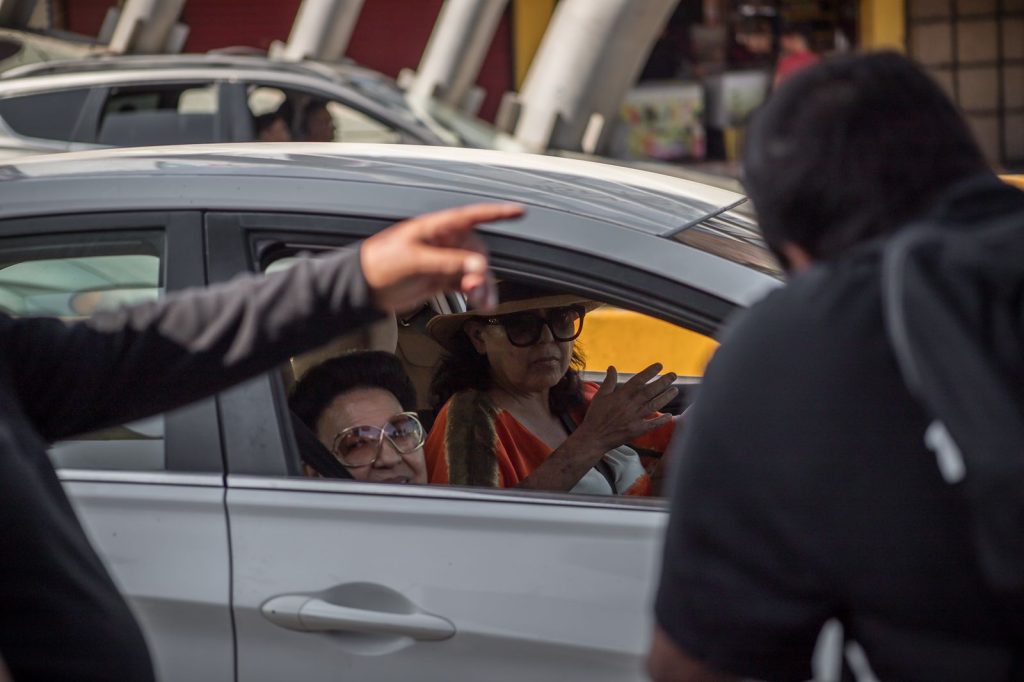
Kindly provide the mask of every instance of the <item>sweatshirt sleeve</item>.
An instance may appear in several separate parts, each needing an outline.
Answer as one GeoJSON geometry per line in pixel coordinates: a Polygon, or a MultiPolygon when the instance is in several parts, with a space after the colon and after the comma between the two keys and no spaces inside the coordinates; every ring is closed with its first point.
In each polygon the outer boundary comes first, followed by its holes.
{"type": "Polygon", "coordinates": [[[220,286],[179,292],[164,299],[96,316],[70,325],[54,318],[0,318],[0,347],[22,409],[43,437],[51,441],[163,412],[210,395],[270,369],[292,356],[319,346],[382,316],[372,305],[371,292],[361,270],[358,247],[303,261],[285,271],[268,276],[244,275],[220,286]]]}

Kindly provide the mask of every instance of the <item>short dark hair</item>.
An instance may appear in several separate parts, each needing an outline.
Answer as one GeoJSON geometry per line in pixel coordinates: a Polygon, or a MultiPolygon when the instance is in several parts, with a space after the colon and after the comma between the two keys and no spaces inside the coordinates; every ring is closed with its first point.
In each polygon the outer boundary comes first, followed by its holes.
{"type": "Polygon", "coordinates": [[[787,241],[803,248],[813,259],[833,259],[853,246],[891,232],[920,216],[954,183],[988,170],[985,159],[958,111],[929,75],[900,54],[882,52],[832,57],[802,71],[783,83],[752,119],[743,153],[744,183],[755,208],[767,243],[781,260],[780,246],[787,241]]]}
{"type": "Polygon", "coordinates": [[[393,354],[382,351],[355,351],[328,360],[310,369],[295,386],[289,399],[289,408],[309,429],[316,433],[318,421],[324,411],[335,398],[350,391],[360,389],[382,389],[392,393],[405,411],[413,411],[416,406],[416,394],[412,383],[398,358],[393,354]]]}
{"type": "MultiPolygon", "coordinates": [[[[485,354],[478,353],[467,335],[461,332],[451,341],[450,348],[444,355],[431,383],[431,407],[438,411],[453,395],[464,390],[486,391],[493,384],[489,362],[485,354]]],[[[549,407],[554,414],[565,412],[584,403],[580,372],[585,368],[585,359],[578,344],[574,344],[569,368],[558,384],[549,391],[549,407]]]]}
{"type": "Polygon", "coordinates": [[[305,105],[302,110],[301,123],[303,131],[308,133],[309,119],[314,112],[319,109],[327,110],[327,101],[320,99],[310,99],[305,105]]]}
{"type": "Polygon", "coordinates": [[[278,111],[261,114],[255,117],[255,131],[257,136],[272,126],[279,119],[283,121],[287,124],[287,122],[279,111],[278,111]]]}

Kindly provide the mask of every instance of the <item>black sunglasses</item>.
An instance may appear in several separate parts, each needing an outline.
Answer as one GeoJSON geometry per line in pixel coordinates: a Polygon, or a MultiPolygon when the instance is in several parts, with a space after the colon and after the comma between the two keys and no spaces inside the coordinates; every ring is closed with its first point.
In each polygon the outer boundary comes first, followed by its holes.
{"type": "Polygon", "coordinates": [[[487,324],[502,326],[510,343],[517,347],[524,347],[536,344],[540,339],[545,326],[549,329],[554,340],[558,342],[567,342],[577,339],[582,332],[585,310],[582,306],[574,305],[549,310],[546,317],[533,312],[514,313],[485,319],[487,324]]]}

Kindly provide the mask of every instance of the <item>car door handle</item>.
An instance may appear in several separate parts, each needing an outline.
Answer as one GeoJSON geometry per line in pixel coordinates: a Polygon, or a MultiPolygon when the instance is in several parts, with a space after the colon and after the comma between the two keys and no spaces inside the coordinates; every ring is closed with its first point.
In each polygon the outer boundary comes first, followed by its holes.
{"type": "Polygon", "coordinates": [[[404,636],[423,641],[438,641],[448,639],[455,634],[455,626],[444,617],[422,612],[400,613],[340,606],[310,595],[282,595],[270,599],[262,605],[261,612],[270,621],[282,627],[300,631],[313,632],[345,631],[381,635],[404,636]]]}

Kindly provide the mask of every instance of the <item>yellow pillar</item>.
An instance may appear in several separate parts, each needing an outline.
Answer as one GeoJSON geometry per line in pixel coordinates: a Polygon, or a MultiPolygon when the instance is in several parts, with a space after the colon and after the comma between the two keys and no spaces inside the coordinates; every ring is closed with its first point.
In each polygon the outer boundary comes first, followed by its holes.
{"type": "Polygon", "coordinates": [[[863,49],[893,49],[903,52],[906,47],[904,0],[861,0],[859,10],[860,36],[859,47],[863,49]]]}
{"type": "Polygon", "coordinates": [[[513,25],[515,80],[516,90],[520,89],[553,14],[556,0],[514,0],[512,15],[513,25]]]}

